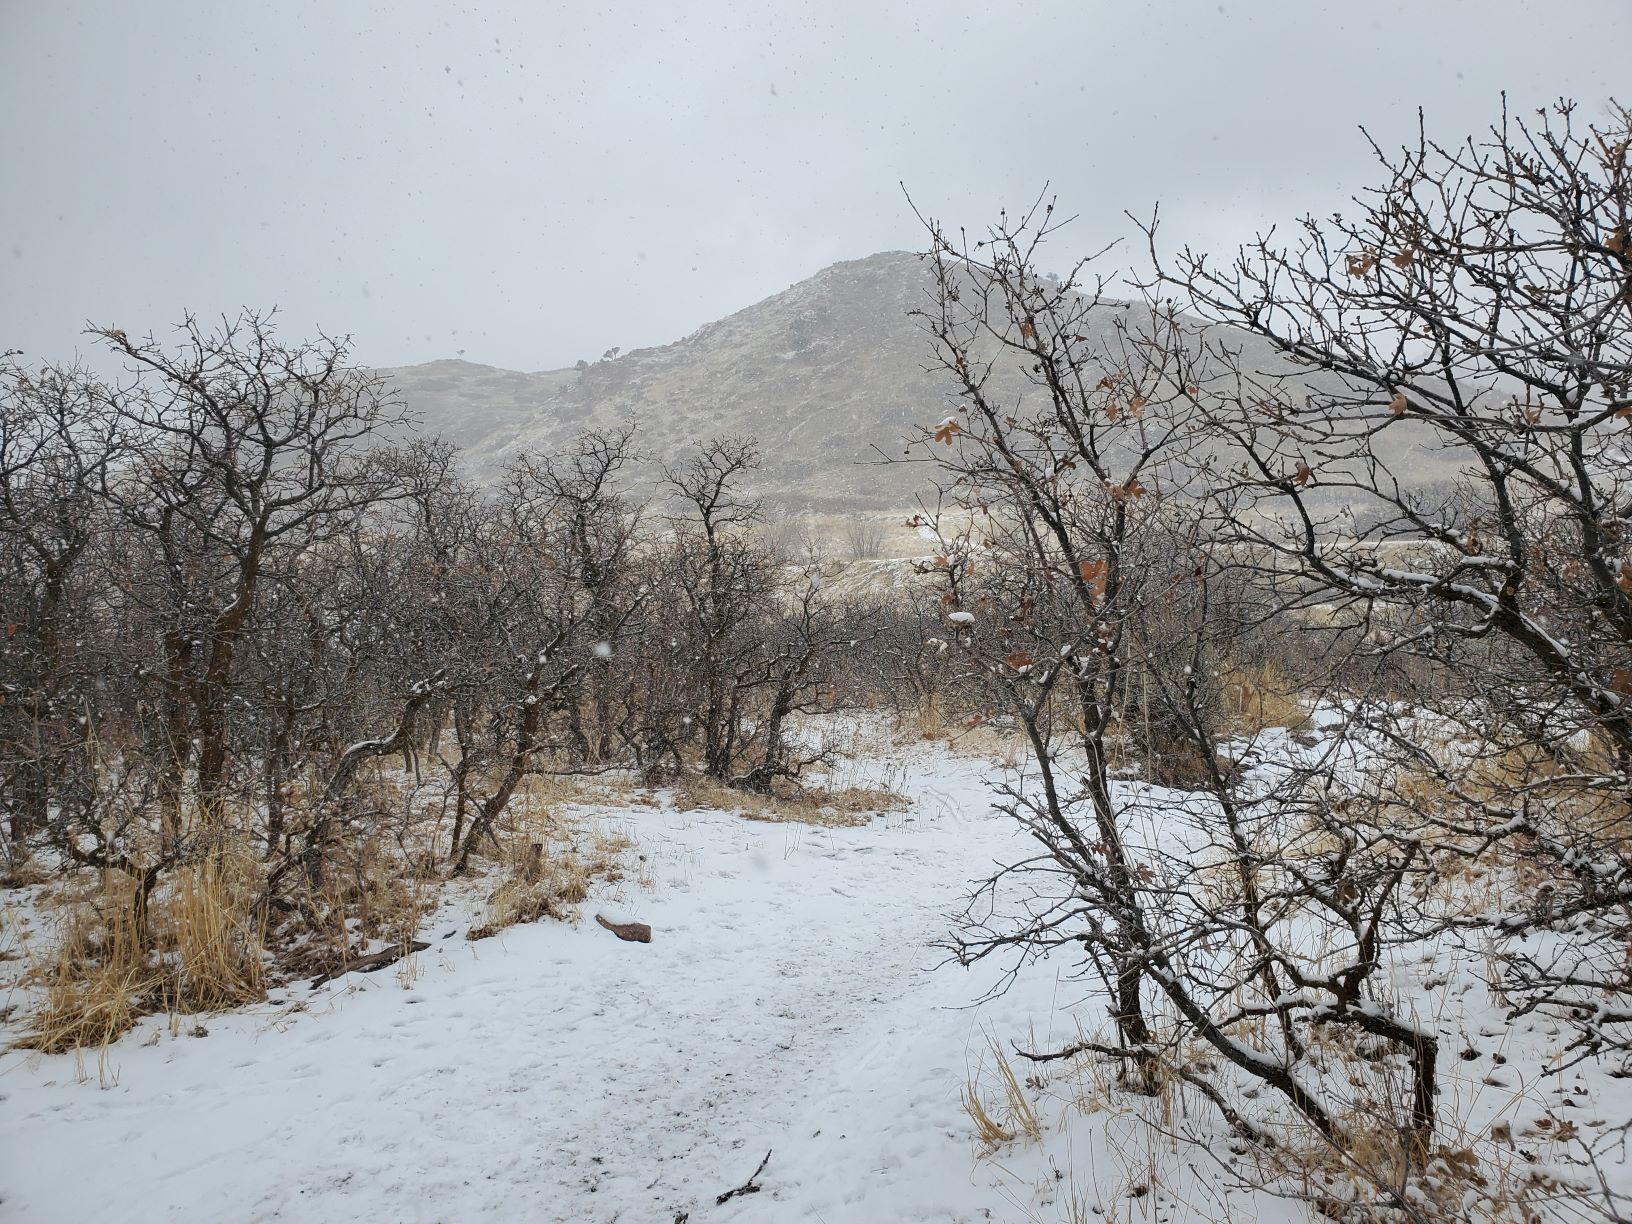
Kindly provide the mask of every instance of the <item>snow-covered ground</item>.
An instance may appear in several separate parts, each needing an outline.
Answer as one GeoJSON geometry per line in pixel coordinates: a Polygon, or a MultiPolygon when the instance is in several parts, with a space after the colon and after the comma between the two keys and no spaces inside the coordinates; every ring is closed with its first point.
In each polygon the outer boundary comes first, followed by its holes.
{"type": "MultiPolygon", "coordinates": [[[[844,830],[752,822],[726,813],[636,807],[599,813],[645,855],[640,873],[584,907],[651,923],[651,945],[624,943],[596,925],[538,922],[474,944],[463,939],[471,898],[455,896],[422,930],[432,945],[411,966],[280,991],[269,1003],[203,1022],[153,1017],[98,1057],[0,1054],[0,1219],[26,1221],[467,1221],[887,1224],[894,1221],[1309,1220],[1306,1205],[1241,1190],[1201,1146],[1159,1138],[1089,1075],[1053,1063],[1029,1083],[1043,1137],[982,1151],[961,1098],[972,1072],[993,1106],[991,1040],[1055,1049],[1104,1019],[1104,1001],[1066,955],[1021,966],[1009,990],[986,999],[1012,965],[955,966],[936,948],[973,880],[1030,849],[1011,824],[991,811],[982,762],[925,744],[901,750],[912,809],[844,830]],[[757,1192],[716,1204],[716,1196],[747,1181],[769,1152],[757,1192]]],[[[1480,1113],[1509,1119],[1517,1136],[1530,1113],[1483,1062],[1445,1067],[1449,1094],[1485,1093],[1480,1113]]],[[[1615,1114],[1617,1080],[1584,1086],[1570,1081],[1582,1111],[1615,1114]]],[[[1163,1124],[1215,1139],[1213,1155],[1228,1159],[1216,1121],[1205,1109],[1163,1124]]],[[[1496,1070],[1522,1090],[1540,1052],[1496,1070]]]]}
{"type": "Polygon", "coordinates": [[[935,967],[945,956],[933,948],[968,881],[1014,850],[1016,835],[989,812],[976,761],[919,751],[909,782],[915,807],[856,829],[756,823],[722,813],[635,809],[606,816],[635,837],[651,877],[646,889],[623,885],[617,908],[655,928],[651,945],[622,943],[593,923],[516,926],[496,939],[466,943],[456,907],[428,925],[412,983],[390,970],[282,992],[270,1004],[207,1020],[203,1038],[155,1016],[110,1048],[103,1076],[88,1053],[83,1083],[73,1056],[0,1055],[0,1218],[34,1221],[141,1220],[664,1221],[946,1221],[1012,1217],[1010,1178],[972,1160],[971,1128],[958,1096],[988,1027],[1005,1033],[1058,1028],[1072,988],[1053,986],[967,1010],[996,974],[935,967]],[[769,1150],[762,1192],[715,1206],[715,1196],[746,1181],[769,1150]]]}

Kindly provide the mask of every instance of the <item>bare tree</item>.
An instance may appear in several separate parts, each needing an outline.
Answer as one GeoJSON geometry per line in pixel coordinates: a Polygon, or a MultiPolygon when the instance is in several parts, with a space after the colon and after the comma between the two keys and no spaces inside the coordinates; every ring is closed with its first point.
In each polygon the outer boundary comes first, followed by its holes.
{"type": "Polygon", "coordinates": [[[1624,956],[1632,865],[1624,835],[1632,794],[1632,500],[1626,425],[1632,413],[1632,115],[1614,106],[1601,124],[1586,123],[1567,102],[1528,121],[1507,116],[1482,138],[1445,146],[1425,136],[1396,154],[1374,146],[1381,186],[1349,217],[1304,221],[1288,243],[1266,235],[1223,265],[1188,252],[1160,268],[1161,283],[1206,317],[1266,339],[1301,378],[1295,395],[1284,373],[1232,361],[1245,392],[1208,408],[1242,452],[1255,508],[1232,523],[1234,545],[1295,577],[1381,651],[1410,657],[1434,683],[1411,691],[1411,716],[1379,703],[1370,715],[1407,768],[1437,785],[1439,840],[1497,864],[1519,858],[1548,867],[1542,890],[1512,889],[1501,912],[1460,922],[1502,937],[1510,988],[1524,1007],[1546,1007],[1578,1023],[1583,1054],[1627,1042],[1632,982],[1624,956]],[[1574,933],[1539,955],[1512,936],[1559,923],[1574,933]],[[1425,482],[1412,465],[1433,450],[1456,464],[1452,482],[1425,482]]]}
{"type": "MultiPolygon", "coordinates": [[[[1230,714],[1228,679],[1264,656],[1303,593],[1234,548],[1229,530],[1253,504],[1231,472],[1229,441],[1200,394],[1227,370],[1189,322],[1158,303],[1109,304],[1081,265],[1060,281],[1034,272],[1037,249],[1059,227],[1043,203],[970,245],[930,226],[936,290],[922,317],[938,360],[960,392],[958,407],[917,441],[945,476],[942,504],[923,521],[942,543],[926,569],[941,582],[944,632],[1031,749],[1022,772],[999,783],[1000,805],[1036,839],[1042,853],[999,870],[973,896],[953,947],[963,959],[1058,946],[1078,946],[1106,984],[1114,1036],[1075,1045],[1118,1061],[1127,1086],[1149,1092],[1176,1078],[1199,1090],[1242,1136],[1269,1143],[1275,1113],[1244,1109],[1235,1088],[1244,1079],[1270,1088],[1338,1152],[1349,1142],[1352,1111],[1378,1108],[1311,1063],[1315,1029],[1379,1038],[1401,1048],[1406,1066],[1404,1116],[1378,1120],[1399,1134],[1404,1161],[1420,1163],[1434,1127],[1438,1040],[1390,1008],[1373,988],[1390,942],[1418,937],[1432,922],[1404,899],[1425,868],[1420,831],[1396,832],[1389,803],[1356,779],[1352,765],[1366,745],[1340,734],[1300,749],[1282,729],[1242,728],[1230,714]],[[1032,385],[1020,403],[995,401],[992,374],[1002,361],[1018,363],[1032,385]],[[1124,780],[1141,758],[1183,780],[1184,794],[1124,780]]],[[[1328,641],[1335,665],[1347,639],[1328,641]]]]}
{"type": "MultiPolygon", "coordinates": [[[[944,577],[947,630],[979,659],[1030,743],[1037,773],[1036,783],[1008,791],[1010,809],[1044,845],[1047,854],[1096,892],[1106,919],[1097,942],[1123,1048],[1145,1052],[1152,1041],[1143,993],[1146,970],[1136,949],[1145,939],[1134,871],[1113,791],[1112,737],[1128,677],[1127,618],[1142,601],[1152,565],[1145,553],[1158,504],[1183,490],[1186,468],[1178,461],[1197,445],[1192,417],[1153,410],[1182,394],[1185,372],[1165,365],[1183,359],[1132,328],[1118,329],[1104,344],[1091,338],[1099,285],[1082,285],[1086,261],[1061,282],[1036,275],[1031,258],[1053,229],[1052,205],[1039,204],[1016,224],[1001,222],[981,244],[959,244],[930,224],[934,297],[921,316],[940,364],[960,390],[959,410],[926,432],[919,445],[943,456],[961,522],[935,521],[944,546],[933,566],[944,577]],[[987,391],[999,362],[1020,363],[1036,389],[1036,400],[1017,405],[996,401],[987,391]],[[1078,767],[1062,771],[1056,737],[1064,734],[1078,767]]],[[[995,945],[976,942],[965,954],[978,955],[995,945]]]]}
{"type": "Polygon", "coordinates": [[[81,716],[104,660],[85,656],[82,646],[93,586],[85,575],[104,516],[99,495],[125,444],[105,386],[83,370],[48,368],[32,374],[10,359],[0,362],[0,589],[7,612],[0,630],[0,796],[10,813],[9,832],[14,844],[46,822],[50,798],[71,771],[85,769],[86,728],[81,716]]]}
{"type": "Polygon", "coordinates": [[[142,541],[141,568],[125,570],[126,595],[155,611],[162,636],[162,663],[146,674],[158,688],[164,712],[162,814],[167,841],[182,837],[182,794],[190,771],[205,837],[220,836],[229,762],[228,710],[240,645],[250,631],[257,598],[272,571],[290,557],[350,527],[359,515],[396,492],[388,474],[363,446],[372,434],[403,416],[378,376],[348,366],[344,340],[288,345],[279,340],[269,316],[247,315],[211,333],[189,318],[174,352],[151,338],[133,342],[122,330],[107,328],[96,333],[130,362],[135,377],[115,393],[113,405],[138,453],[112,486],[119,512],[142,541]]]}
{"type": "Polygon", "coordinates": [[[665,559],[673,590],[683,606],[684,646],[697,692],[688,716],[700,737],[704,773],[719,782],[730,781],[754,687],[764,682],[763,660],[751,626],[765,616],[772,600],[771,559],[746,530],[761,519],[758,504],[737,494],[738,479],[757,464],[757,452],[748,440],[727,438],[710,441],[685,463],[666,471],[666,481],[683,509],[671,522],[672,535],[665,559]]]}
{"type": "Polygon", "coordinates": [[[456,873],[467,869],[476,844],[490,833],[523,779],[544,767],[545,754],[564,755],[566,768],[593,766],[612,750],[611,680],[607,673],[646,598],[635,582],[631,558],[639,516],[619,495],[614,480],[630,454],[631,433],[584,434],[570,452],[548,458],[522,458],[511,468],[482,555],[471,559],[486,579],[478,585],[480,622],[502,636],[506,658],[478,648],[469,656],[482,664],[462,677],[467,699],[465,720],[457,724],[461,797],[473,783],[467,760],[476,752],[493,765],[495,780],[478,801],[469,830],[454,846],[456,873]]]}

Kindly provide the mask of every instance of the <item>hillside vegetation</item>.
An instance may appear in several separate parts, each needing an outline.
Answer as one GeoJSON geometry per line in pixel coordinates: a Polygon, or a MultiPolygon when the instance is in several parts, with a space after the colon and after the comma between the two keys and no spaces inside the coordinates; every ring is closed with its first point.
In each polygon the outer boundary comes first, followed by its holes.
{"type": "MultiPolygon", "coordinates": [[[[96,331],[128,371],[117,384],[79,367],[0,366],[0,775],[10,987],[5,1064],[25,1087],[29,1205],[43,1203],[70,1078],[118,1088],[123,1057],[233,1014],[225,1054],[144,1056],[120,1103],[149,1118],[170,1064],[277,1086],[247,1053],[243,1009],[303,1026],[294,1049],[344,1033],[405,1109],[382,1125],[390,1154],[357,1157],[367,1202],[442,1217],[571,1199],[567,1217],[986,1219],[997,1194],[1034,1219],[1239,1217],[1403,1222],[1628,1219],[1632,971],[1632,116],[1590,123],[1564,105],[1465,142],[1400,149],[1355,212],[1246,245],[1232,261],[1164,257],[1153,221],[1146,267],[1113,283],[1094,258],[1045,274],[1064,224],[1046,197],[975,236],[926,219],[926,252],[847,263],[673,345],[536,377],[445,366],[388,374],[357,367],[340,341],[287,342],[268,315],[184,325],[169,339],[96,331]],[[532,1175],[509,1127],[450,1156],[486,1097],[539,1083],[539,1105],[494,1110],[562,1141],[557,1162],[532,1175]],[[391,967],[418,1020],[346,1001],[391,967]],[[402,1069],[370,1056],[380,1022],[415,1035],[402,1069]],[[947,1140],[973,1153],[981,1192],[954,1193],[947,1140]],[[443,439],[426,396],[481,398],[443,439]],[[657,1170],[577,1142],[583,1131],[664,1162],[657,1170]],[[945,1006],[979,1001],[984,1035],[945,1021],[945,1006]],[[403,1173],[418,1118],[440,1150],[403,1173]],[[551,1064],[509,1033],[540,1031],[551,1064]]],[[[219,1215],[221,1178],[192,1176],[197,1134],[130,1206],[219,1215]]],[[[354,1068],[316,1051],[290,1074],[338,1077],[349,1139],[371,1129],[354,1068]]],[[[297,1191],[338,1218],[360,1210],[327,1153],[297,1191]]],[[[297,1124],[263,1129],[223,1090],[210,1115],[279,1147],[297,1124]]],[[[298,1201],[260,1171],[251,1217],[279,1215],[298,1201]]],[[[108,1136],[114,1107],[75,1098],[73,1120],[108,1136]]]]}

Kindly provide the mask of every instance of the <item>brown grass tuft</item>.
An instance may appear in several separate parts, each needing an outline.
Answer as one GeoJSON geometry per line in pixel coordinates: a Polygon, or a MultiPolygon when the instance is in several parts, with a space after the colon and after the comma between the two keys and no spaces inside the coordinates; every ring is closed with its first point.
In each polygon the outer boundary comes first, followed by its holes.
{"type": "Polygon", "coordinates": [[[768,796],[731,788],[699,775],[686,778],[673,791],[673,805],[679,811],[710,810],[734,812],[749,820],[771,823],[798,823],[827,827],[858,827],[867,825],[877,814],[905,810],[910,804],[903,795],[884,787],[853,786],[832,788],[816,786],[798,789],[779,789],[768,796]]]}
{"type": "Polygon", "coordinates": [[[254,862],[239,854],[181,868],[172,882],[163,915],[163,934],[168,943],[173,971],[171,1005],[181,1011],[217,1011],[265,998],[264,927],[250,916],[258,875],[254,862]]]}
{"type": "Polygon", "coordinates": [[[514,925],[547,918],[576,923],[580,917],[578,909],[597,880],[618,881],[625,876],[625,858],[635,843],[628,836],[604,828],[593,830],[567,825],[564,820],[547,818],[540,820],[521,820],[504,840],[505,877],[489,896],[484,919],[466,932],[468,940],[486,939],[514,925]]]}
{"type": "Polygon", "coordinates": [[[1222,677],[1223,697],[1236,734],[1251,737],[1272,726],[1296,730],[1308,727],[1310,720],[1309,710],[1298,694],[1297,686],[1272,663],[1264,662],[1252,667],[1232,669],[1222,677]]]}
{"type": "Polygon", "coordinates": [[[992,1037],[988,1042],[1000,1099],[994,1106],[988,1106],[982,1095],[980,1067],[972,1071],[961,1092],[963,1108],[974,1124],[976,1135],[983,1147],[990,1150],[1022,1138],[1034,1141],[1040,1139],[1042,1127],[1037,1113],[998,1041],[992,1037]]]}
{"type": "Polygon", "coordinates": [[[131,1029],[150,1007],[160,977],[150,967],[137,935],[129,883],[116,878],[103,880],[107,904],[78,906],[67,912],[62,924],[62,936],[48,959],[41,960],[29,948],[30,976],[45,986],[45,999],[29,1018],[29,1026],[15,1042],[15,1047],[55,1054],[84,1047],[104,1047],[131,1029]]]}
{"type": "Polygon", "coordinates": [[[20,889],[48,882],[52,877],[50,870],[28,851],[27,847],[8,846],[8,853],[17,857],[0,856],[0,889],[20,889]]]}

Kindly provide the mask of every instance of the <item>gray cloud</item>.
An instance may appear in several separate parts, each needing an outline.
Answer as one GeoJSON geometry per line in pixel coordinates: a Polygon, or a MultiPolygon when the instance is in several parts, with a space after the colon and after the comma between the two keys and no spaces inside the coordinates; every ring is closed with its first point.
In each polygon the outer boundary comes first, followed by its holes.
{"type": "Polygon", "coordinates": [[[120,4],[59,2],[0,6],[0,91],[6,187],[0,194],[0,346],[55,360],[73,354],[84,320],[160,330],[187,309],[206,314],[277,303],[291,332],[353,332],[361,360],[390,365],[453,355],[524,369],[560,366],[609,348],[664,343],[840,259],[922,242],[897,182],[937,217],[974,226],[1031,198],[1047,179],[1080,221],[1059,246],[1059,262],[1128,230],[1120,213],[1162,202],[1170,233],[1215,248],[1304,211],[1328,211],[1372,179],[1357,123],[1390,140],[1408,135],[1420,104],[1434,132],[1457,135],[1490,123],[1505,88],[1519,110],[1568,94],[1595,109],[1617,88],[1611,52],[1625,0],[1317,4],[1306,0],[1221,4],[860,2],[576,5],[400,3],[120,4]]]}

